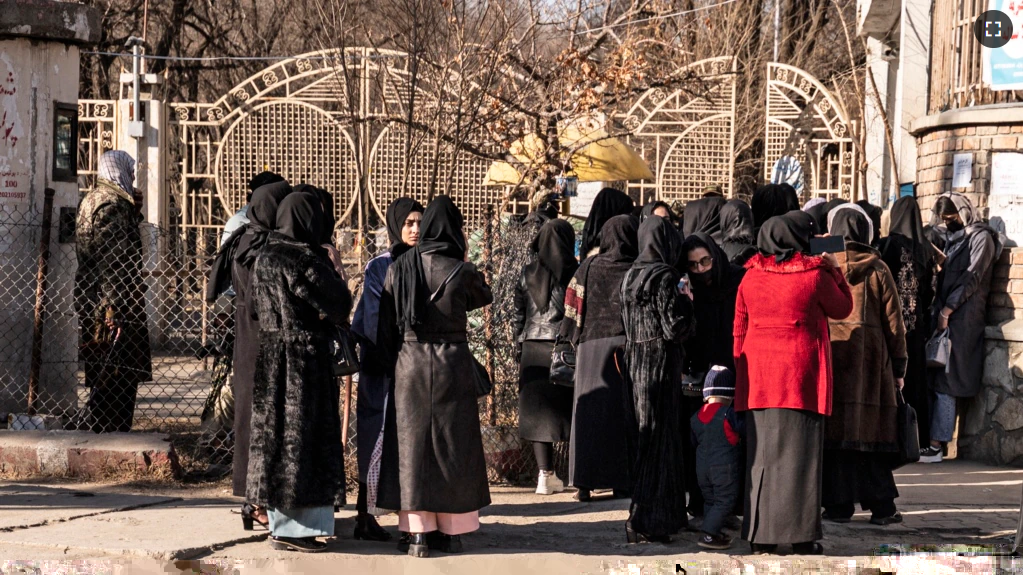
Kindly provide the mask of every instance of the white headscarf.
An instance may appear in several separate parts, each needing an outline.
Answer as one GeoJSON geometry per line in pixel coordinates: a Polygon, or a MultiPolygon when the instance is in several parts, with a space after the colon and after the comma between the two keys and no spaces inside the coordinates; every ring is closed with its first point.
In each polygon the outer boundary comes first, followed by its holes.
{"type": "Polygon", "coordinates": [[[977,211],[975,207],[968,197],[960,193],[950,192],[949,196],[956,207],[965,227],[970,225],[978,221],[977,211]]]}
{"type": "Polygon", "coordinates": [[[840,210],[851,209],[860,213],[867,220],[869,233],[868,237],[873,239],[874,235],[873,223],[872,223],[871,219],[863,208],[856,204],[847,202],[847,203],[841,204],[830,210],[827,216],[827,223],[830,234],[834,217],[840,210]]]}
{"type": "Polygon", "coordinates": [[[99,161],[98,177],[109,181],[115,184],[131,197],[134,193],[135,161],[127,152],[119,150],[112,150],[103,153],[99,161]]]}
{"type": "Polygon", "coordinates": [[[802,207],[802,211],[807,212],[813,207],[827,202],[823,197],[815,197],[810,200],[802,207]]]}

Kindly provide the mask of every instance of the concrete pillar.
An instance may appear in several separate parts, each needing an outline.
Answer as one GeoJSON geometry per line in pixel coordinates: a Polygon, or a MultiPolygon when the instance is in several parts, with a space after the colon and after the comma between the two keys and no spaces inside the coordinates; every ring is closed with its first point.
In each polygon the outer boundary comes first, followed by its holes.
{"type": "Polygon", "coordinates": [[[132,74],[122,74],[120,81],[128,86],[128,96],[118,102],[118,141],[122,149],[129,153],[137,162],[137,176],[135,184],[143,197],[143,213],[145,220],[141,230],[146,254],[144,274],[148,288],[147,295],[147,313],[151,343],[156,350],[167,340],[167,306],[166,298],[170,280],[166,274],[170,271],[165,264],[166,260],[169,213],[166,164],[164,152],[166,148],[166,105],[160,100],[152,99],[155,88],[163,80],[158,76],[148,73],[143,76],[141,95],[143,129],[139,138],[131,133],[132,74]]]}
{"type": "Polygon", "coordinates": [[[892,158],[889,152],[885,123],[886,117],[893,126],[893,112],[896,93],[896,81],[898,73],[898,61],[887,46],[874,37],[867,37],[867,50],[868,72],[873,78],[865,78],[865,111],[864,118],[866,134],[864,151],[867,164],[865,187],[870,203],[886,206],[885,199],[897,185],[893,178],[892,158]],[[874,95],[876,86],[878,94],[877,99],[874,95]]]}
{"type": "MultiPolygon", "coordinates": [[[[54,127],[59,103],[77,109],[79,74],[79,46],[100,40],[100,13],[93,8],[77,4],[45,0],[0,0],[0,413],[25,413],[34,323],[37,261],[39,257],[44,189],[55,189],[46,306],[37,407],[37,413],[60,415],[77,407],[78,326],[73,303],[74,275],[77,267],[74,242],[61,243],[55,226],[62,208],[77,208],[79,196],[75,173],[60,174],[54,165],[55,152],[54,127]]],[[[71,150],[77,154],[77,133],[72,133],[71,150]]]]}
{"type": "Polygon", "coordinates": [[[898,160],[899,179],[896,192],[889,197],[893,202],[898,195],[898,185],[916,182],[917,165],[917,139],[910,133],[911,125],[916,119],[927,116],[930,62],[931,20],[932,0],[903,0],[899,40],[899,64],[896,83],[895,108],[892,117],[895,130],[894,145],[898,160]]]}

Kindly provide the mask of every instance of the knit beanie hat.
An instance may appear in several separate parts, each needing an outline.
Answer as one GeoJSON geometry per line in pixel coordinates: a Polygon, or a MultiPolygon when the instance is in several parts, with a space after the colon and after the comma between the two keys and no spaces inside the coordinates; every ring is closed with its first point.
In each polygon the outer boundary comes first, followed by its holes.
{"type": "Polygon", "coordinates": [[[733,398],[735,394],[735,377],[732,371],[725,367],[716,365],[710,368],[706,376],[703,388],[703,396],[705,400],[712,396],[733,398]]]}

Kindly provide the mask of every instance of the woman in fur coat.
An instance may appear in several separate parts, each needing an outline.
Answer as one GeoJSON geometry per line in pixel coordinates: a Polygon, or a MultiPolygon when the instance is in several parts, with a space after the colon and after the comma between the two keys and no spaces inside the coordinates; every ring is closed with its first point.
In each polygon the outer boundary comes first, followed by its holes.
{"type": "Polygon", "coordinates": [[[411,556],[428,557],[430,548],[454,554],[462,550],[460,535],[479,529],[479,510],[490,503],[477,400],[476,365],[467,338],[467,313],[491,304],[493,297],[482,273],[472,264],[465,262],[466,246],[462,215],[449,196],[437,196],[424,211],[419,243],[396,260],[387,273],[379,307],[378,348],[394,357],[395,417],[385,418],[384,461],[379,490],[379,507],[399,510],[399,529],[410,536],[398,545],[411,556]]]}
{"type": "Polygon", "coordinates": [[[253,266],[252,290],[260,326],[253,395],[247,500],[268,509],[273,548],[309,552],[322,551],[327,545],[315,538],[334,535],[334,504],[344,501],[345,482],[339,406],[340,390],[332,368],[331,344],[336,326],[346,324],[351,306],[351,294],[319,245],[323,215],[320,201],[314,194],[295,193],[282,200],[275,219],[278,233],[272,234],[253,266]]]}
{"type": "Polygon", "coordinates": [[[896,285],[886,265],[868,244],[873,236],[873,223],[857,204],[848,203],[835,208],[828,216],[829,233],[846,239],[846,251],[835,254],[853,295],[853,312],[846,319],[833,319],[829,322],[833,362],[840,368],[833,372],[832,414],[825,421],[825,441],[823,494],[824,518],[838,522],[848,522],[852,516],[857,502],[872,513],[871,524],[885,525],[903,521],[893,501],[898,495],[891,468],[893,456],[898,450],[897,415],[897,389],[902,387],[907,364],[907,350],[903,315],[896,285]]]}

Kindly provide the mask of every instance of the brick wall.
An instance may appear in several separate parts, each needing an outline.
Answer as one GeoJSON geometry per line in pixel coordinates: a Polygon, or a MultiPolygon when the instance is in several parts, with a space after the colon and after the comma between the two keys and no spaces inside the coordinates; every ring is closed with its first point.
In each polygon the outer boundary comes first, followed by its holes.
{"type": "Polygon", "coordinates": [[[1022,124],[1010,125],[973,126],[939,129],[922,134],[918,138],[917,183],[917,194],[926,222],[931,216],[931,209],[936,196],[951,191],[953,172],[953,155],[959,153],[973,153],[972,187],[952,190],[966,194],[986,219],[988,215],[988,194],[990,179],[990,157],[992,152],[1020,152],[1022,148],[1022,124]]]}
{"type": "Polygon", "coordinates": [[[987,310],[987,324],[996,325],[1011,319],[1021,319],[1024,306],[1024,264],[1024,247],[1005,248],[996,263],[993,273],[993,282],[987,310]]]}

